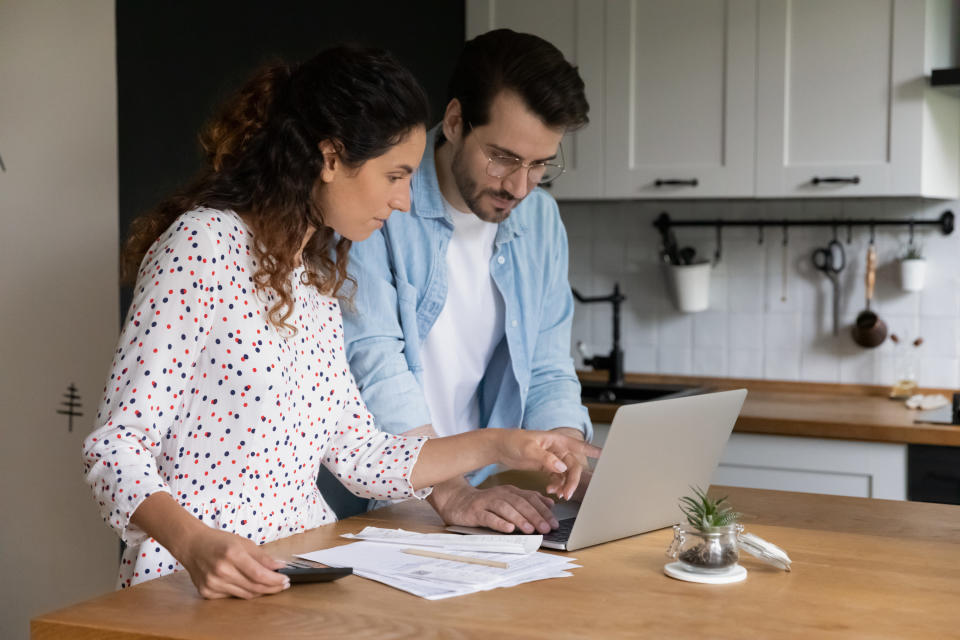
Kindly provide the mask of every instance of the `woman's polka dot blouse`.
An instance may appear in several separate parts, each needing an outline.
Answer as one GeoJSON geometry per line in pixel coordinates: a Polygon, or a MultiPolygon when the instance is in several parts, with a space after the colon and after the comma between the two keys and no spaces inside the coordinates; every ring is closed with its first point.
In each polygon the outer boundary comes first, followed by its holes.
{"type": "Polygon", "coordinates": [[[172,555],[129,521],[140,502],[155,492],[168,492],[190,513],[208,525],[263,543],[336,520],[314,482],[322,463],[357,496],[381,499],[426,496],[428,489],[415,494],[408,478],[425,439],[394,436],[378,431],[359,394],[344,353],[339,303],[301,281],[302,267],[290,275],[296,306],[289,320],[297,332],[278,330],[266,320],[274,295],[255,290],[251,276],[255,270],[249,230],[234,212],[201,209],[184,214],[152,245],[140,269],[130,312],[116,351],[93,433],[84,442],[85,473],[105,520],[128,544],[121,562],[119,585],[125,587],[180,569],[172,555]]]}

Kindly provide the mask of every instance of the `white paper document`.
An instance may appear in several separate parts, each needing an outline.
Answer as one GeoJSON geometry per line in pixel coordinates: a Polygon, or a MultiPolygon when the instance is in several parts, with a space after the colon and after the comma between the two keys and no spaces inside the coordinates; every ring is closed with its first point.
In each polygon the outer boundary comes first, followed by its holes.
{"type": "Polygon", "coordinates": [[[427,534],[397,529],[387,529],[369,526],[356,534],[343,534],[341,537],[378,542],[431,547],[436,547],[453,551],[477,551],[516,554],[529,554],[540,548],[543,536],[538,534],[526,535],[483,535],[467,536],[455,534],[427,534]]]}
{"type": "Polygon", "coordinates": [[[393,587],[427,599],[436,600],[544,579],[570,576],[569,570],[579,566],[572,563],[573,558],[537,552],[528,554],[460,551],[456,555],[507,563],[507,569],[406,554],[404,548],[436,549],[438,547],[419,547],[410,543],[403,544],[365,541],[298,555],[302,558],[335,567],[352,567],[356,575],[381,582],[393,587]]]}

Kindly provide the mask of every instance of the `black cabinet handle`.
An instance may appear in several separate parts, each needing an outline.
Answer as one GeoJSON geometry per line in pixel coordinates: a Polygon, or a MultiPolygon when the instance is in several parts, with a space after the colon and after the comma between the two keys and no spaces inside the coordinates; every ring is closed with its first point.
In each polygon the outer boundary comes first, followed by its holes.
{"type": "Polygon", "coordinates": [[[683,186],[698,187],[698,179],[693,178],[691,179],[656,179],[654,183],[654,187],[669,186],[683,186]]]}
{"type": "Polygon", "coordinates": [[[827,184],[860,184],[860,176],[844,177],[820,177],[814,176],[811,181],[812,185],[827,184]]]}

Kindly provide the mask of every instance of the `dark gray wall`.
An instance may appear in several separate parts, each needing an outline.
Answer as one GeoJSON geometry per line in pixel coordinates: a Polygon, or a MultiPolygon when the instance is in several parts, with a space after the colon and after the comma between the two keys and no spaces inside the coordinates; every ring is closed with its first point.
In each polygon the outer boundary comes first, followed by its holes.
{"type": "MultiPolygon", "coordinates": [[[[117,0],[117,60],[118,78],[120,234],[124,238],[130,222],[188,180],[201,167],[197,133],[218,103],[229,95],[255,67],[277,56],[289,61],[302,60],[336,43],[351,42],[388,48],[420,79],[430,99],[435,121],[446,104],[446,83],[465,38],[464,0],[429,0],[340,2],[296,0],[117,0]]],[[[367,502],[354,498],[324,468],[320,483],[328,502],[341,518],[364,509],[367,502]]],[[[130,290],[121,291],[121,314],[125,314],[130,302],[130,290]]]]}
{"type": "Polygon", "coordinates": [[[388,48],[411,69],[427,90],[436,120],[445,104],[446,82],[464,40],[464,0],[428,0],[343,2],[291,0],[117,0],[117,64],[118,72],[120,232],[123,238],[130,221],[189,179],[199,167],[200,158],[196,134],[215,106],[243,81],[249,72],[274,56],[300,61],[329,46],[346,41],[388,48]]]}

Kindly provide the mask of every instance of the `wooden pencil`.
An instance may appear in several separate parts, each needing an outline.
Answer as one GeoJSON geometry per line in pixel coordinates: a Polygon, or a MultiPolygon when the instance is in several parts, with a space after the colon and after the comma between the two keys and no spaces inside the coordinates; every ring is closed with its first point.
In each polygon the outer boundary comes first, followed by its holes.
{"type": "Polygon", "coordinates": [[[425,557],[486,566],[505,569],[509,568],[509,565],[505,562],[481,559],[426,550],[409,548],[401,550],[404,553],[425,557]]]}

